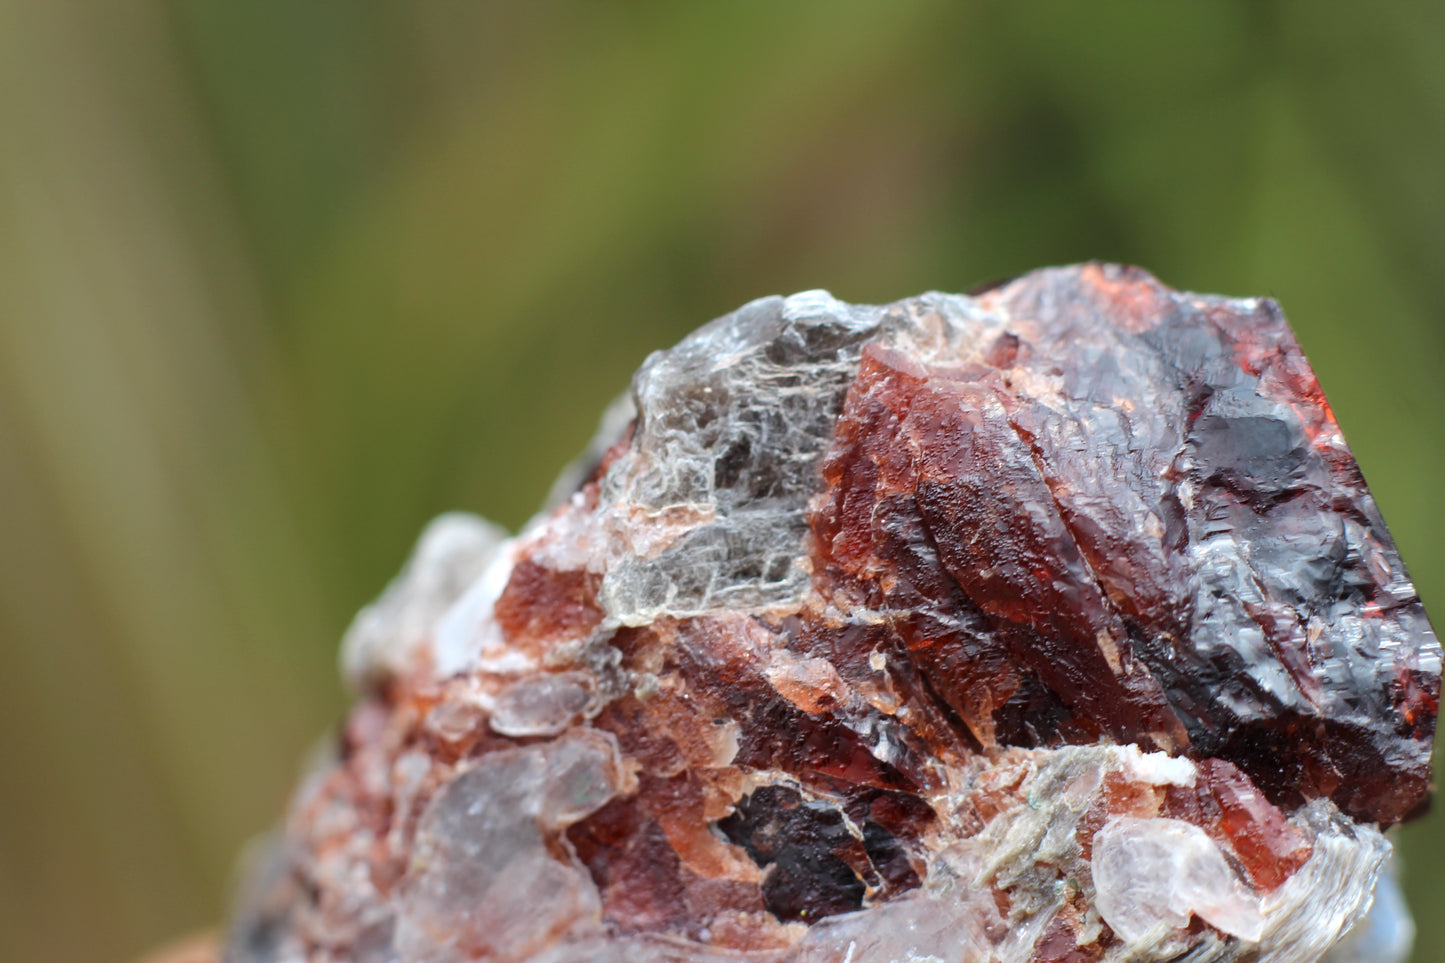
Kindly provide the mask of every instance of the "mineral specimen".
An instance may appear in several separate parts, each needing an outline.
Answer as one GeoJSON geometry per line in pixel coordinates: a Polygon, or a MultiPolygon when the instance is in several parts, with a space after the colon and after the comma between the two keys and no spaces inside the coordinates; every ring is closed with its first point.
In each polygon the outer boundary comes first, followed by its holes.
{"type": "Polygon", "coordinates": [[[312,772],[247,887],[224,957],[231,963],[306,961],[574,963],[869,963],[1318,960],[1345,937],[1336,959],[1402,959],[1410,934],[1392,888],[1364,924],[1389,845],[1381,829],[1419,812],[1427,797],[1442,652],[1322,393],[1275,303],[1175,293],[1136,269],[1089,265],[1037,272],[971,297],[929,294],[886,307],[847,306],[821,291],[755,301],[647,360],[574,483],[515,539],[468,515],[439,518],[400,579],[356,620],[344,644],[344,672],[360,693],[333,758],[312,772]]]}

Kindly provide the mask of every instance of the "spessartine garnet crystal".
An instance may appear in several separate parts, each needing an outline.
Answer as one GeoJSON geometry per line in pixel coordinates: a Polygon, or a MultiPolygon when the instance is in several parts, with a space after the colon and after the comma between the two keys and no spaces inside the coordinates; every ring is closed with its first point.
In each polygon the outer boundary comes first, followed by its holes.
{"type": "Polygon", "coordinates": [[[1428,795],[1442,651],[1317,382],[1275,303],[1175,293],[1137,269],[1089,265],[1038,272],[971,297],[929,294],[884,307],[848,306],[819,291],[756,301],[651,357],[554,504],[514,539],[473,516],[445,516],[429,528],[403,574],[351,627],[343,667],[361,696],[330,759],[311,774],[247,885],[224,957],[231,963],[298,961],[577,963],[782,963],[1399,960],[1410,929],[1387,890],[1369,911],[1390,847],[1381,830],[1422,810],[1428,795]]]}

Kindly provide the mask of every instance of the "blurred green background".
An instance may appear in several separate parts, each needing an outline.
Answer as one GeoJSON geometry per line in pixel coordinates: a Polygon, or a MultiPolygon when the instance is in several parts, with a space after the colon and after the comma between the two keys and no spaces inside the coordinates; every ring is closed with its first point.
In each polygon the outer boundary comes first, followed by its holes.
{"type": "MultiPolygon", "coordinates": [[[[1428,604],[1445,605],[1441,493],[1445,465],[1445,5],[1434,3],[1113,2],[541,3],[261,0],[0,0],[0,960],[118,961],[221,916],[237,848],[276,817],[303,752],[344,710],[334,651],[348,617],[396,571],[425,520],[445,508],[473,509],[514,527],[524,519],[646,352],[755,296],[821,286],[853,301],[889,301],[926,289],[960,290],[1040,265],[1098,258],[1140,263],[1179,288],[1279,297],[1317,369],[1428,604]]],[[[1400,834],[1424,960],[1445,960],[1445,820],[1437,814],[1400,834]]]]}

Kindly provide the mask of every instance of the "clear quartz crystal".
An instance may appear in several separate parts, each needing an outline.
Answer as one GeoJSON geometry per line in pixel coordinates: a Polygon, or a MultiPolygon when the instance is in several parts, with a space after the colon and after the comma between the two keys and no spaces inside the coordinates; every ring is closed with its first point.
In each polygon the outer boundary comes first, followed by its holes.
{"type": "Polygon", "coordinates": [[[615,747],[594,736],[578,734],[546,745],[493,753],[452,780],[423,814],[399,908],[396,942],[403,963],[424,963],[481,958],[525,959],[567,933],[596,927],[600,908],[596,891],[584,873],[552,857],[546,835],[563,829],[605,803],[617,789],[615,747]]]}
{"type": "Polygon", "coordinates": [[[1096,905],[1102,918],[1125,942],[1140,942],[1157,927],[1172,929],[1184,927],[1195,914],[1225,933],[1258,943],[1265,926],[1259,901],[1228,864],[1218,845],[1200,828],[1180,820],[1163,818],[1141,819],[1125,816],[1112,818],[1093,839],[1092,875],[1097,893],[1096,905]]]}

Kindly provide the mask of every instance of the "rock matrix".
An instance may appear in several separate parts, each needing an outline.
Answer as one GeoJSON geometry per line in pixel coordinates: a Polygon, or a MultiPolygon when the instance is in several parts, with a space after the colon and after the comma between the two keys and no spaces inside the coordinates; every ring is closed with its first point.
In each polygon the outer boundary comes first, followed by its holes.
{"type": "Polygon", "coordinates": [[[344,643],[343,669],[359,696],[331,756],[313,770],[251,871],[223,958],[230,963],[888,963],[1403,960],[1411,930],[1388,876],[1386,828],[1421,811],[1428,795],[1442,651],[1338,426],[1276,303],[1176,293],[1137,269],[1095,264],[1036,272],[969,297],[931,293],[884,307],[845,305],[822,291],[754,301],[650,358],[555,502],[514,539],[471,515],[438,518],[399,577],[354,623],[344,643]]]}

